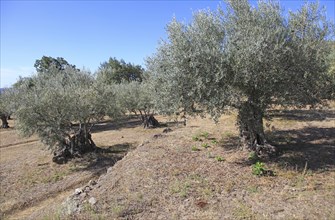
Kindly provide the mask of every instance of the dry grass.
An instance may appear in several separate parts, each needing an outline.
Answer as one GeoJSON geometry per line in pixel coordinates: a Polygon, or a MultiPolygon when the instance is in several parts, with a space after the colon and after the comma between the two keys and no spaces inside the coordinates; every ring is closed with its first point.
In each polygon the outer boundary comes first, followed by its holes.
{"type": "MultiPolygon", "coordinates": [[[[37,142],[9,147],[1,148],[1,186],[5,187],[7,194],[2,194],[0,207],[3,212],[7,210],[8,218],[27,219],[198,219],[332,219],[335,214],[335,145],[335,112],[330,110],[303,110],[281,111],[272,111],[274,117],[272,121],[268,121],[267,132],[270,142],[280,148],[280,156],[264,162],[268,170],[273,170],[276,176],[258,177],[252,174],[252,163],[248,160],[249,152],[240,149],[235,124],[236,114],[223,116],[217,126],[210,119],[190,118],[186,127],[168,123],[173,132],[162,134],[163,128],[153,129],[143,129],[134,118],[116,123],[107,121],[96,129],[93,138],[98,145],[112,150],[98,158],[93,156],[61,166],[50,164],[50,154],[37,142]],[[98,184],[88,195],[97,198],[97,204],[93,207],[86,202],[82,204],[84,211],[79,215],[66,217],[59,213],[59,205],[69,193],[65,189],[72,190],[89,179],[97,168],[104,169],[113,164],[109,159],[117,155],[122,156],[130,149],[134,149],[99,178],[98,184]],[[15,196],[8,196],[13,195],[18,188],[20,193],[15,196]],[[73,179],[77,180],[76,184],[70,184],[73,179]],[[26,149],[28,146],[30,150],[28,157],[26,149]],[[58,195],[53,200],[51,195],[58,195]],[[200,149],[194,152],[193,147],[200,149]],[[49,204],[57,204],[51,208],[49,204]],[[24,206],[24,201],[30,205],[24,206]]],[[[166,118],[159,117],[159,121],[166,121],[166,118]]]]}

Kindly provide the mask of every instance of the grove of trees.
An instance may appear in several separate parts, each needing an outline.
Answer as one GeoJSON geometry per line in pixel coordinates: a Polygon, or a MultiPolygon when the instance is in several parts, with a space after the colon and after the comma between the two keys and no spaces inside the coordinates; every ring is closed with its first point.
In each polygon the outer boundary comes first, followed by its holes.
{"type": "Polygon", "coordinates": [[[215,121],[228,109],[236,109],[238,113],[237,123],[244,146],[261,154],[272,154],[277,150],[268,143],[264,133],[263,120],[267,116],[267,111],[273,104],[277,105],[302,107],[308,104],[314,105],[325,99],[334,99],[335,77],[334,61],[335,57],[334,38],[334,25],[326,20],[324,11],[315,3],[305,4],[300,10],[284,15],[282,9],[278,3],[271,1],[260,1],[257,7],[251,6],[248,0],[226,0],[227,10],[219,8],[215,11],[203,10],[195,13],[191,22],[187,24],[173,19],[167,26],[168,39],[161,42],[156,52],[146,60],[146,68],[113,58],[103,63],[95,74],[77,68],[61,57],[55,58],[44,56],[35,62],[36,74],[27,78],[22,78],[7,92],[1,92],[0,107],[1,118],[14,112],[17,120],[16,126],[21,133],[27,136],[37,134],[44,143],[55,151],[54,162],[63,163],[69,158],[97,149],[91,137],[91,127],[106,116],[114,118],[129,111],[141,116],[145,127],[158,121],[151,121],[155,112],[170,115],[180,111],[193,115],[198,114],[205,115],[209,114],[215,121]]]}
{"type": "Polygon", "coordinates": [[[159,85],[159,89],[156,96],[158,105],[162,110],[183,108],[190,113],[194,113],[193,106],[197,107],[217,118],[222,114],[227,107],[238,109],[238,124],[242,141],[249,148],[256,151],[260,154],[274,152],[275,148],[267,143],[263,126],[263,120],[269,107],[273,104],[302,106],[308,104],[316,104],[323,98],[327,96],[326,92],[335,87],[334,80],[334,72],[328,72],[330,63],[326,61],[334,50],[327,44],[334,36],[334,25],[327,21],[323,10],[315,3],[305,4],[301,9],[286,16],[278,3],[271,1],[260,1],[257,7],[252,7],[247,0],[227,0],[227,11],[220,9],[213,11],[206,10],[195,13],[190,24],[185,24],[174,19],[167,26],[168,40],[162,42],[155,55],[146,60],[148,71],[159,85]]]}

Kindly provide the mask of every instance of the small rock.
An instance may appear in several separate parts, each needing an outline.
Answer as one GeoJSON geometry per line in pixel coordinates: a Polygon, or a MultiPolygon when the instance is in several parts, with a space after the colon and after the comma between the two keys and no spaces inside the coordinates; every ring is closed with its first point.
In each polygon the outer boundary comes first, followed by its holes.
{"type": "Polygon", "coordinates": [[[84,192],[79,195],[83,198],[84,198],[88,195],[87,192],[84,192]]]}
{"type": "Polygon", "coordinates": [[[93,189],[89,186],[85,186],[85,189],[84,187],[83,192],[86,192],[87,193],[93,189]]]}
{"type": "Polygon", "coordinates": [[[94,180],[90,180],[88,184],[88,185],[93,186],[97,184],[98,183],[94,180]]]}
{"type": "Polygon", "coordinates": [[[167,133],[172,131],[172,129],[170,128],[165,128],[163,131],[163,133],[167,133]]]}
{"type": "Polygon", "coordinates": [[[97,202],[95,198],[93,197],[91,197],[88,201],[92,206],[96,204],[97,202]]]}
{"type": "Polygon", "coordinates": [[[109,167],[107,170],[107,173],[111,173],[113,171],[113,167],[109,167]]]}
{"type": "Polygon", "coordinates": [[[78,195],[82,193],[82,189],[80,188],[76,188],[75,191],[75,195],[78,195]]]}
{"type": "Polygon", "coordinates": [[[68,199],[62,203],[63,211],[65,214],[70,215],[74,213],[76,213],[80,211],[79,204],[79,202],[70,198],[66,198],[68,199]]]}
{"type": "Polygon", "coordinates": [[[160,134],[156,134],[152,137],[156,139],[159,138],[164,136],[160,134]]]}

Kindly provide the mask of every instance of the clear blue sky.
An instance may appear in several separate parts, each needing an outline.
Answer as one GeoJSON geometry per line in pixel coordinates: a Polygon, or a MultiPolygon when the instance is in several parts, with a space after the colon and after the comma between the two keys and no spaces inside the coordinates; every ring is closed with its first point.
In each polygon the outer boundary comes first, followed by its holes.
{"type": "MultiPolygon", "coordinates": [[[[100,1],[29,1],[1,0],[1,78],[0,87],[10,87],[20,76],[30,76],[35,70],[33,66],[36,59],[40,59],[43,55],[55,57],[62,57],[79,68],[85,67],[93,72],[97,70],[100,64],[111,57],[122,58],[127,62],[144,65],[144,59],[154,53],[158,45],[159,40],[166,37],[165,28],[174,15],[179,20],[189,21],[192,16],[192,12],[204,8],[216,9],[220,1],[100,1]]],[[[303,4],[303,0],[281,0],[281,4],[286,9],[296,10],[303,4]]],[[[335,5],[334,0],[320,0],[321,5],[326,5],[328,19],[334,20],[334,11],[335,5]]]]}

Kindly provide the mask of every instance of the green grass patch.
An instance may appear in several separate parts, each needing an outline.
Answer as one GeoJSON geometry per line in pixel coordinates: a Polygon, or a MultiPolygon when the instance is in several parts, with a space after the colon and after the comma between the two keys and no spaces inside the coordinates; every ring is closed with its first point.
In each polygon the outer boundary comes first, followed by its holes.
{"type": "Polygon", "coordinates": [[[200,151],[200,149],[198,147],[194,146],[192,146],[191,150],[194,151],[200,151]]]}
{"type": "Polygon", "coordinates": [[[201,145],[203,148],[207,148],[206,149],[210,147],[208,143],[204,143],[201,145]]]}
{"type": "Polygon", "coordinates": [[[224,160],[224,158],[220,156],[216,156],[215,159],[219,162],[223,162],[224,160]]]}

